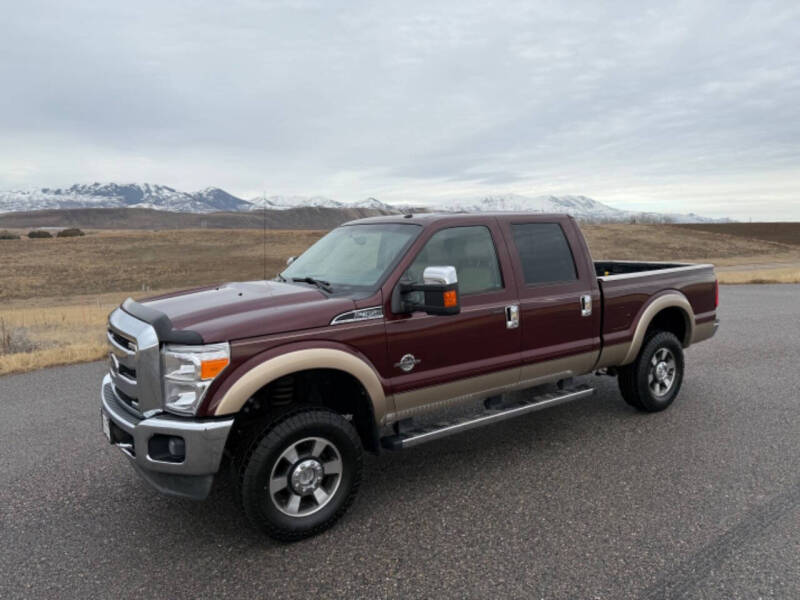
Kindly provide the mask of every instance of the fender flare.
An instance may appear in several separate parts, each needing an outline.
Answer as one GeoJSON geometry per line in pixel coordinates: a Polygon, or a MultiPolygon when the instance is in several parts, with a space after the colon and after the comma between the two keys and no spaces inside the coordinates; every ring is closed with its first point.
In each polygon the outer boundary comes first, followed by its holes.
{"type": "Polygon", "coordinates": [[[257,363],[241,375],[224,393],[214,412],[215,416],[220,416],[238,413],[250,397],[262,387],[283,376],[300,371],[315,369],[332,369],[348,373],[359,381],[366,391],[371,402],[376,425],[381,425],[387,414],[391,412],[390,404],[391,398],[386,397],[380,378],[372,366],[365,360],[350,352],[328,347],[312,347],[287,351],[257,363]]]}
{"type": "Polygon", "coordinates": [[[695,323],[694,313],[691,305],[685,295],[677,291],[670,291],[654,298],[644,309],[640,314],[633,338],[625,356],[619,365],[626,365],[632,362],[638,354],[644,341],[644,337],[652,321],[658,313],[665,309],[674,307],[682,310],[686,327],[685,337],[681,341],[684,347],[688,347],[693,338],[695,323]]]}

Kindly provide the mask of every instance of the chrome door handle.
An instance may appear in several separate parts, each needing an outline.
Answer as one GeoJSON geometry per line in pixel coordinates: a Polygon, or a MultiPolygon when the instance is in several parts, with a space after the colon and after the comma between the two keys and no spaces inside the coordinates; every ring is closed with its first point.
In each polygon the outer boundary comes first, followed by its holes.
{"type": "Polygon", "coordinates": [[[511,305],[505,307],[506,325],[508,329],[514,329],[518,328],[519,324],[519,305],[511,305]]]}
{"type": "Polygon", "coordinates": [[[592,298],[590,294],[584,294],[580,298],[581,317],[589,317],[592,313],[592,298]]]}

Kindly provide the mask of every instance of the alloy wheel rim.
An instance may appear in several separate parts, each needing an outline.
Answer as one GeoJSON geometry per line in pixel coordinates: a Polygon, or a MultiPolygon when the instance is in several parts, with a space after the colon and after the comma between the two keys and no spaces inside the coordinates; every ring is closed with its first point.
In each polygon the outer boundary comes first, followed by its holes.
{"type": "Polygon", "coordinates": [[[331,501],[337,491],[342,479],[343,464],[339,450],[331,441],[321,437],[308,437],[294,442],[287,446],[275,462],[271,471],[267,489],[269,499],[278,510],[291,517],[304,517],[319,511],[331,501]]]}
{"type": "Polygon", "coordinates": [[[648,387],[655,397],[662,397],[669,393],[675,383],[677,371],[677,366],[675,358],[672,352],[668,349],[663,347],[656,350],[651,359],[648,374],[648,387]]]}

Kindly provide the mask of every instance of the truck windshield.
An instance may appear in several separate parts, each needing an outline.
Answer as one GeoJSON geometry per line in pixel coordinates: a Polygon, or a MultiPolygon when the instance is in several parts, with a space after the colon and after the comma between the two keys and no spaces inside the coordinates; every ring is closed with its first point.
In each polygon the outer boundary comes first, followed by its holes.
{"type": "Polygon", "coordinates": [[[280,277],[288,281],[297,280],[317,281],[329,286],[336,292],[345,289],[370,289],[375,287],[421,230],[419,226],[411,224],[366,224],[339,227],[327,234],[308,249],[281,273],[280,277]]]}

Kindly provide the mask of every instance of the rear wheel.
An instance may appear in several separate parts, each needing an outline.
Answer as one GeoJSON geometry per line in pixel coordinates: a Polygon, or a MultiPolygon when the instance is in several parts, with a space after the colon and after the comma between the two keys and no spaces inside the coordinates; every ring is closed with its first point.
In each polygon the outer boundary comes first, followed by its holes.
{"type": "Polygon", "coordinates": [[[682,383],[684,368],[684,358],[682,345],[676,336],[669,332],[656,332],[647,339],[634,362],[619,369],[618,384],[623,397],[628,404],[646,412],[657,412],[665,409],[676,399],[682,383]]]}
{"type": "Polygon", "coordinates": [[[328,528],[342,516],[354,499],[361,477],[362,453],[359,437],[353,426],[337,413],[323,409],[310,409],[292,415],[265,430],[261,438],[255,441],[239,467],[241,500],[246,515],[255,526],[272,537],[284,541],[291,541],[314,535],[328,528]]]}

